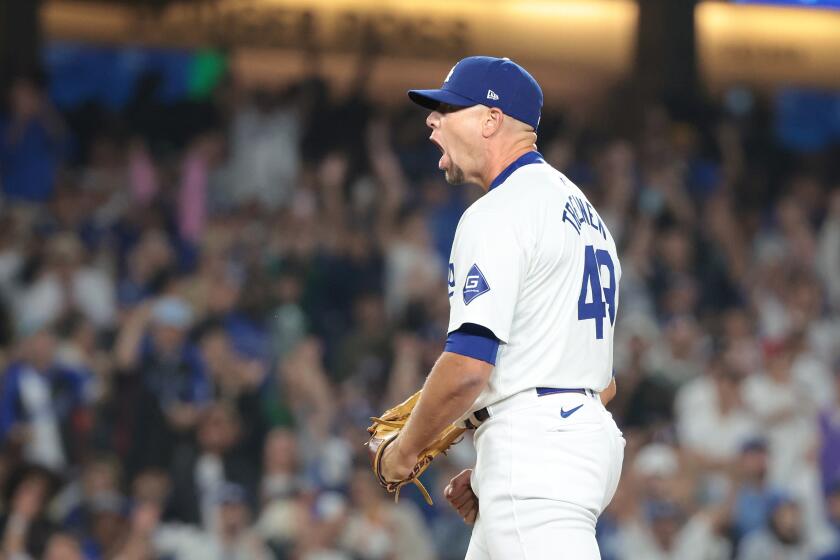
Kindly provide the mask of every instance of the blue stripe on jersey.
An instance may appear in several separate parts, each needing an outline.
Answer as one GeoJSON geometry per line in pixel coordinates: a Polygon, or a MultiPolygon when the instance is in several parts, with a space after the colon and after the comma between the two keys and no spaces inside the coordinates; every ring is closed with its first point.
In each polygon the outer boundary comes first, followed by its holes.
{"type": "Polygon", "coordinates": [[[540,153],[536,151],[531,151],[524,154],[518,158],[502,171],[493,181],[490,185],[489,190],[491,190],[501,184],[517,169],[526,165],[536,163],[545,163],[540,153]]]}
{"type": "MultiPolygon", "coordinates": [[[[484,361],[492,365],[496,365],[496,359],[499,346],[499,340],[487,328],[479,327],[485,331],[475,335],[474,332],[465,332],[464,327],[460,329],[452,332],[448,336],[445,347],[445,351],[454,353],[484,361]]],[[[474,329],[466,329],[471,331],[474,329]]]]}

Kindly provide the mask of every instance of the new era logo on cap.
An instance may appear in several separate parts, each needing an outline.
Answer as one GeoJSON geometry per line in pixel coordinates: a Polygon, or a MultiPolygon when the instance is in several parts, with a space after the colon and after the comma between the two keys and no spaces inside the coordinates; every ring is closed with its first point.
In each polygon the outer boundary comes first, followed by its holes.
{"type": "Polygon", "coordinates": [[[443,103],[457,107],[467,107],[479,104],[500,109],[503,113],[531,126],[536,130],[539,123],[543,99],[541,88],[536,81],[525,69],[509,59],[484,56],[475,56],[462,59],[449,71],[441,88],[426,90],[410,90],[408,94],[412,101],[430,110],[435,110],[443,103]]]}

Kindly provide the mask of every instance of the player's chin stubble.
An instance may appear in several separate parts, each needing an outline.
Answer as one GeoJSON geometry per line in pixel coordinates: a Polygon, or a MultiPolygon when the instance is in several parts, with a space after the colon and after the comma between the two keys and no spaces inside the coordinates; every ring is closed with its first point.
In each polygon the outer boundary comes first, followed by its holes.
{"type": "Polygon", "coordinates": [[[449,185],[462,185],[465,181],[465,177],[462,169],[453,163],[451,163],[449,168],[445,170],[445,179],[449,185]]]}

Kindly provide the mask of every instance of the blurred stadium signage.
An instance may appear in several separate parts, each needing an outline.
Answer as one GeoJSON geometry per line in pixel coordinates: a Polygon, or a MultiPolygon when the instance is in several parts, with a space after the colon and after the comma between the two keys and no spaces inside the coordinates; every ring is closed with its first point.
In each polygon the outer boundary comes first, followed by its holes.
{"type": "Polygon", "coordinates": [[[814,8],[831,8],[840,9],[840,0],[735,0],[736,3],[753,4],[768,4],[781,5],[796,6],[814,8]]]}
{"type": "Polygon", "coordinates": [[[766,87],[786,86],[790,85],[834,89],[840,89],[840,12],[789,7],[725,4],[714,2],[703,2],[696,7],[696,21],[698,56],[701,70],[707,84],[714,90],[738,84],[766,87]]]}
{"type": "Polygon", "coordinates": [[[46,0],[41,12],[48,39],[186,47],[209,46],[236,48],[300,49],[309,48],[325,53],[375,52],[387,56],[450,59],[476,53],[513,57],[526,62],[550,62],[562,71],[579,70],[617,78],[631,70],[635,47],[637,7],[633,0],[573,0],[548,2],[541,0],[186,0],[160,3],[155,7],[136,2],[111,3],[77,0],[46,0]]]}

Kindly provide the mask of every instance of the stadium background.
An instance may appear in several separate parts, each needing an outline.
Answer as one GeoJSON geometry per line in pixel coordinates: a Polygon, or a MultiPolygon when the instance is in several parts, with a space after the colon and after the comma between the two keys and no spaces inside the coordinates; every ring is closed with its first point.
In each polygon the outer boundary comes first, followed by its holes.
{"type": "MultiPolygon", "coordinates": [[[[840,2],[549,1],[415,1],[243,0],[112,2],[8,0],[0,5],[0,54],[3,97],[0,136],[0,558],[147,559],[447,560],[463,558],[470,531],[440,498],[431,509],[410,489],[397,506],[375,485],[362,447],[369,416],[415,391],[442,348],[448,318],[444,268],[458,217],[479,190],[443,184],[420,110],[405,102],[405,87],[436,85],[461,55],[508,55],[530,68],[547,93],[538,146],[547,159],[581,186],[599,209],[619,244],[624,272],[614,360],[619,394],[610,406],[628,440],[623,481],[598,530],[603,557],[610,560],[840,559],[840,6],[840,2]]],[[[471,463],[471,445],[464,442],[427,473],[437,497],[450,476],[471,463]]]]}

